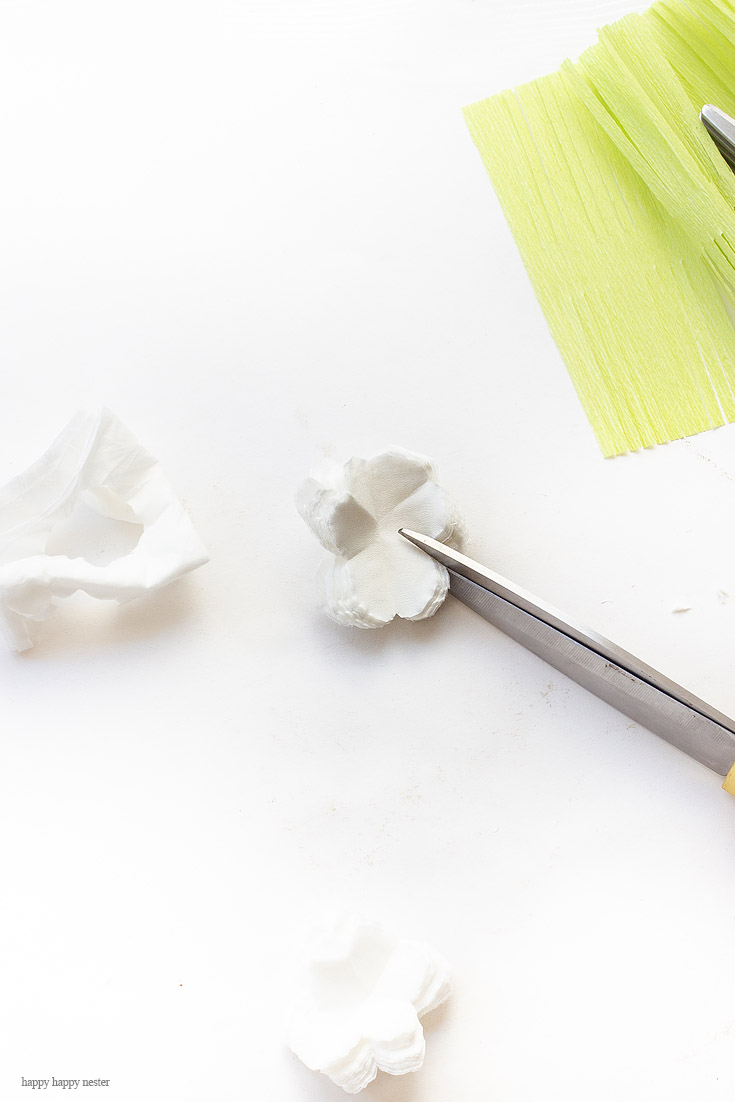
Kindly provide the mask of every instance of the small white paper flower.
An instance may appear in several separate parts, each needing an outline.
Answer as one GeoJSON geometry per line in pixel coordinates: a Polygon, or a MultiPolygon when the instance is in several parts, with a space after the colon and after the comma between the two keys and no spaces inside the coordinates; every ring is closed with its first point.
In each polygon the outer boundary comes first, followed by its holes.
{"type": "Polygon", "coordinates": [[[298,491],[297,508],[312,531],[333,558],[322,575],[324,611],[339,623],[366,628],[382,626],[397,616],[416,621],[433,615],[444,601],[450,580],[445,568],[399,535],[399,528],[410,528],[441,541],[458,545],[464,532],[457,508],[437,483],[435,469],[429,458],[396,447],[368,460],[353,458],[343,465],[329,464],[314,472],[298,491]]]}
{"type": "Polygon", "coordinates": [[[208,554],[158,463],[108,409],[96,414],[78,413],[46,452],[34,465],[0,490],[0,623],[12,648],[21,651],[33,646],[35,625],[51,616],[58,600],[81,590],[95,598],[113,599],[121,603],[165,585],[208,560],[208,554]]]}
{"type": "Polygon", "coordinates": [[[289,1025],[289,1046],[309,1069],[321,1071],[349,1093],[357,1093],[376,1077],[378,1069],[393,1074],[404,1074],[421,1068],[426,1046],[419,1018],[448,999],[451,989],[449,964],[431,947],[421,942],[396,939],[379,925],[352,915],[328,916],[314,936],[309,963],[291,1009],[289,1025]]]}

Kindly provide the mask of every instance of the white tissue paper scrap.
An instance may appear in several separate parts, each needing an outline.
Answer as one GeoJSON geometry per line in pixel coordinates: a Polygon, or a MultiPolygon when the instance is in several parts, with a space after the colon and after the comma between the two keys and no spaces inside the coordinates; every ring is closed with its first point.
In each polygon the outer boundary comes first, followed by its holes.
{"type": "Polygon", "coordinates": [[[107,409],[95,414],[78,412],[42,458],[0,490],[0,621],[11,647],[19,652],[33,646],[36,626],[52,614],[58,600],[81,590],[94,597],[124,602],[165,585],[208,561],[208,554],[157,461],[147,453],[119,420],[107,409]]]}
{"type": "Polygon", "coordinates": [[[368,460],[353,458],[343,465],[331,462],[314,471],[297,493],[297,508],[312,532],[333,557],[321,575],[323,606],[328,615],[339,623],[364,628],[381,627],[398,616],[415,621],[433,615],[445,599],[449,584],[448,570],[399,535],[400,527],[412,529],[458,548],[465,532],[457,507],[438,484],[433,463],[427,457],[395,447],[368,460]]]}
{"type": "Polygon", "coordinates": [[[425,1052],[424,1034],[419,1018],[445,1001],[451,992],[450,965],[429,944],[396,938],[377,923],[349,915],[329,915],[315,933],[309,959],[289,1015],[289,1046],[308,1068],[322,1072],[349,1093],[358,1093],[372,1081],[380,1070],[398,1076],[421,1068],[425,1052]]]}

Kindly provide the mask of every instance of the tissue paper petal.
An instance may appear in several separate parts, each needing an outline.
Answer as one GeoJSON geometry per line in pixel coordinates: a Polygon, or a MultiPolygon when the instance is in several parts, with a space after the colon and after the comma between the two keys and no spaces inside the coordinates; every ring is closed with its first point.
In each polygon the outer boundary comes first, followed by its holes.
{"type": "Polygon", "coordinates": [[[297,508],[313,533],[325,549],[334,554],[350,558],[367,546],[375,530],[375,520],[347,491],[334,489],[326,489],[311,477],[303,484],[297,497],[297,508]]]}
{"type": "Polygon", "coordinates": [[[349,623],[359,608],[361,617],[369,617],[378,624],[386,624],[396,616],[413,620],[424,618],[436,612],[446,596],[449,582],[448,574],[445,568],[418,550],[416,555],[407,554],[399,542],[384,538],[346,562],[336,560],[332,569],[334,577],[325,594],[325,609],[332,618],[343,623],[349,623]]]}
{"type": "Polygon", "coordinates": [[[81,590],[96,598],[126,601],[165,585],[208,561],[208,554],[159,465],[109,410],[96,414],[78,413],[42,458],[0,491],[0,620],[11,647],[20,651],[33,646],[35,624],[50,617],[58,600],[81,590]],[[119,523],[139,526],[140,534],[131,549],[107,562],[95,561],[94,548],[84,549],[85,510],[119,523]],[[79,518],[78,547],[70,546],[69,526],[75,517],[79,518]]]}
{"type": "Polygon", "coordinates": [[[396,447],[368,460],[352,458],[342,466],[330,464],[315,472],[302,486],[297,496],[297,509],[320,542],[334,557],[321,576],[324,609],[338,623],[365,628],[383,626],[397,616],[415,621],[433,615],[447,596],[449,578],[446,570],[400,537],[400,527],[414,528],[437,539],[459,546],[465,533],[457,507],[437,483],[435,469],[429,458],[396,447]]]}
{"type": "Polygon", "coordinates": [[[401,449],[394,448],[369,460],[351,459],[345,466],[348,484],[354,496],[370,514],[379,519],[387,516],[389,512],[399,506],[429,480],[435,481],[436,477],[433,464],[427,457],[401,449]]]}
{"type": "Polygon", "coordinates": [[[425,1040],[419,1017],[445,1000],[450,995],[450,971],[447,962],[429,946],[419,942],[398,939],[373,922],[347,915],[329,917],[317,938],[290,1014],[290,1047],[311,1070],[320,1070],[349,1093],[361,1091],[382,1070],[394,1075],[418,1070],[424,1060],[425,1040]]]}

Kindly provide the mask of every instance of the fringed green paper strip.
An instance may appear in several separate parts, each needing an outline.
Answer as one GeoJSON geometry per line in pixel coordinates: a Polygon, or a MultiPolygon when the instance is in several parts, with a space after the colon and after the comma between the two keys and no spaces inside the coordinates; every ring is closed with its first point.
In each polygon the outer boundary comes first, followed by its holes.
{"type": "Polygon", "coordinates": [[[575,63],[566,62],[558,72],[465,108],[466,121],[489,173],[551,329],[604,454],[612,456],[735,421],[735,332],[727,308],[735,298],[735,178],[699,120],[699,108],[708,101],[735,115],[735,0],[660,0],[642,15],[631,15],[601,30],[598,42],[575,63]]]}

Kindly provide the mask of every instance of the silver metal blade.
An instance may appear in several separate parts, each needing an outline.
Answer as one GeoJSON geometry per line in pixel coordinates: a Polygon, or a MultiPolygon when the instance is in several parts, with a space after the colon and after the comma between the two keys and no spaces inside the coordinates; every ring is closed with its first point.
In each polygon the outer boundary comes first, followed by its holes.
{"type": "Polygon", "coordinates": [[[528,649],[617,709],[724,777],[735,762],[735,722],[620,647],[540,601],[524,590],[451,548],[419,533],[401,530],[405,538],[443,564],[449,571],[452,594],[528,649]]]}
{"type": "Polygon", "coordinates": [[[735,120],[715,106],[707,104],[701,109],[700,118],[716,144],[719,151],[730,167],[735,171],[735,120]]]}

